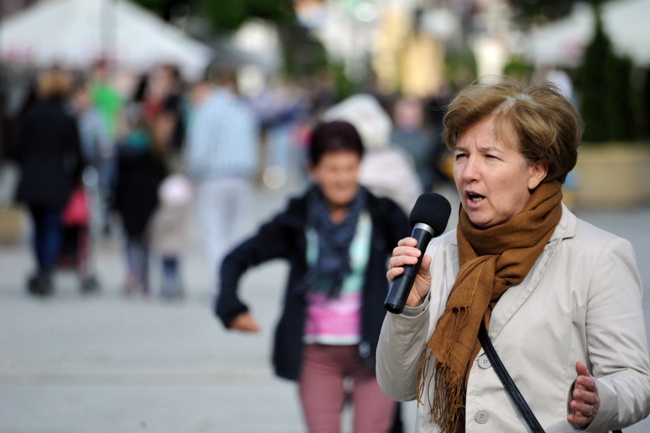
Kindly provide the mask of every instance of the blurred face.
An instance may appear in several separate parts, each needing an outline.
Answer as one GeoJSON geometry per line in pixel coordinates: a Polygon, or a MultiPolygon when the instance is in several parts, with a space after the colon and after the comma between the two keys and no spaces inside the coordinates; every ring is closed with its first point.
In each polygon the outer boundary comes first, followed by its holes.
{"type": "Polygon", "coordinates": [[[345,207],[353,200],[357,193],[358,189],[358,174],[360,163],[360,158],[357,153],[349,151],[336,151],[334,152],[328,152],[323,155],[318,165],[311,167],[310,172],[312,180],[319,185],[325,197],[332,207],[345,207]]]}
{"type": "Polygon", "coordinates": [[[84,88],[79,88],[73,96],[73,103],[75,107],[79,112],[83,112],[91,107],[92,103],[89,92],[84,88]]]}
{"type": "Polygon", "coordinates": [[[420,128],[423,122],[423,114],[421,105],[417,100],[411,99],[402,99],[396,104],[395,111],[395,123],[400,127],[409,130],[420,128]]]}
{"type": "Polygon", "coordinates": [[[518,141],[513,131],[509,129],[504,131],[506,140],[498,140],[493,129],[493,118],[489,117],[468,129],[460,135],[454,155],[454,178],[463,208],[472,223],[479,227],[486,228],[507,222],[522,210],[530,197],[531,191],[541,183],[547,172],[547,166],[541,162],[529,163],[515,145],[518,141]]]}
{"type": "Polygon", "coordinates": [[[205,82],[200,82],[195,84],[192,88],[190,96],[192,105],[195,107],[201,105],[206,99],[209,95],[211,91],[211,85],[205,82]]]}

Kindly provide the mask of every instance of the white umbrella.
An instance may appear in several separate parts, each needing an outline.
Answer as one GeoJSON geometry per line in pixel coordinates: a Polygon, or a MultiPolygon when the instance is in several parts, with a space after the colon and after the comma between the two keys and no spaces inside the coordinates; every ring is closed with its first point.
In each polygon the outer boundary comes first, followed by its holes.
{"type": "Polygon", "coordinates": [[[67,67],[86,67],[99,58],[109,57],[119,65],[138,71],[146,70],[159,63],[170,62],[177,64],[188,78],[198,78],[211,60],[212,52],[208,46],[187,36],[183,32],[140,7],[125,0],[53,0],[42,2],[0,23],[0,51],[3,61],[46,67],[56,64],[67,67]]]}
{"type": "MultiPolygon", "coordinates": [[[[578,3],[569,17],[531,31],[529,41],[529,55],[532,61],[539,65],[575,66],[580,60],[586,47],[592,38],[595,30],[595,20],[591,6],[583,3],[578,3]]],[[[620,53],[629,55],[638,66],[650,66],[650,26],[646,23],[650,13],[650,0],[612,0],[603,6],[602,11],[603,27],[612,41],[614,48],[620,53]]]]}

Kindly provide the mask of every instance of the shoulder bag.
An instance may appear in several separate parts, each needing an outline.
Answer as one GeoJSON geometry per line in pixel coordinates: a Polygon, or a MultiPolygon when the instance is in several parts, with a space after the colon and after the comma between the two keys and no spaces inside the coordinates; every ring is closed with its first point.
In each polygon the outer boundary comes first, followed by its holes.
{"type": "MultiPolygon", "coordinates": [[[[497,353],[488,335],[487,331],[483,322],[481,323],[478,336],[481,344],[490,362],[494,368],[497,375],[511,398],[528,425],[532,433],[544,433],[544,430],[515,384],[497,353]]],[[[612,432],[615,433],[622,433],[621,429],[612,432]]]]}

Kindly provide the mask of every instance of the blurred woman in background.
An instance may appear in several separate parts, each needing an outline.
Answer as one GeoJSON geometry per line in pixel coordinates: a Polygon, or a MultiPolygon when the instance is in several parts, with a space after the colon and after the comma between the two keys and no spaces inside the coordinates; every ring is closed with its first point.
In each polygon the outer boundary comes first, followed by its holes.
{"type": "Polygon", "coordinates": [[[277,376],[299,382],[299,393],[307,428],[310,433],[335,433],[341,431],[341,414],[348,395],[354,407],[354,433],[386,433],[391,426],[396,404],[380,390],[375,375],[375,351],[385,311],[383,305],[388,289],[385,275],[387,260],[398,239],[409,231],[409,223],[403,211],[390,199],[377,197],[359,184],[359,170],[364,150],[361,138],[353,125],[343,120],[319,123],[313,130],[308,151],[310,175],[313,183],[302,196],[291,200],[286,209],[260,228],[258,232],[229,253],[221,266],[221,283],[214,310],[228,329],[249,332],[259,332],[259,325],[238,295],[239,282],[244,273],[251,268],[273,259],[286,259],[291,267],[284,297],[284,308],[276,331],[273,360],[277,376]]]}
{"type": "Polygon", "coordinates": [[[37,83],[37,103],[25,113],[19,124],[15,156],[20,170],[20,179],[18,183],[15,200],[27,205],[33,224],[33,251],[37,264],[37,271],[28,281],[28,290],[30,294],[42,296],[51,294],[53,290],[52,275],[62,243],[62,232],[61,213],[69,199],[75,186],[79,184],[84,163],[76,120],[68,112],[65,105],[69,90],[69,78],[62,70],[53,69],[43,72],[39,77],[37,83]]]}

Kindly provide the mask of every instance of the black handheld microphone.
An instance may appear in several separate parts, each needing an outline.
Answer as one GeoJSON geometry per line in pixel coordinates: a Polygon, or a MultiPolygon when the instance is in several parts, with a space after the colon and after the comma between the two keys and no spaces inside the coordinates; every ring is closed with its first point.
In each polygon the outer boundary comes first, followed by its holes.
{"type": "Polygon", "coordinates": [[[417,247],[422,253],[415,265],[405,265],[403,274],[394,279],[390,287],[384,306],[389,312],[397,314],[402,312],[421,264],[422,258],[427,247],[432,238],[443,233],[447,225],[451,212],[451,205],[445,197],[436,193],[424,193],[418,197],[409,217],[410,224],[413,228],[411,236],[417,240],[417,247]]]}

